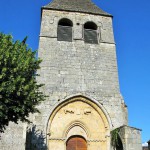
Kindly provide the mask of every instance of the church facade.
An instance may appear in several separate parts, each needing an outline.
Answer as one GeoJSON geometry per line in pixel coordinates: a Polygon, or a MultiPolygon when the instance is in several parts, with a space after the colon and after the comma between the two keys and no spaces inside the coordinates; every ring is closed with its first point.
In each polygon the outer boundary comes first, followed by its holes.
{"type": "Polygon", "coordinates": [[[1,150],[56,150],[112,150],[113,148],[111,144],[111,131],[118,129],[120,145],[115,148],[118,150],[142,150],[140,131],[141,130],[128,126],[128,120],[127,107],[120,93],[118,75],[116,52],[116,47],[114,39],[112,24],[112,16],[99,8],[89,0],[54,0],[46,6],[42,7],[41,30],[40,35],[38,56],[42,59],[41,67],[38,72],[41,75],[37,78],[37,82],[45,84],[41,90],[48,96],[46,100],[37,107],[41,113],[31,115],[30,120],[34,123],[30,125],[23,123],[17,125],[11,124],[1,138],[0,145],[1,150]]]}

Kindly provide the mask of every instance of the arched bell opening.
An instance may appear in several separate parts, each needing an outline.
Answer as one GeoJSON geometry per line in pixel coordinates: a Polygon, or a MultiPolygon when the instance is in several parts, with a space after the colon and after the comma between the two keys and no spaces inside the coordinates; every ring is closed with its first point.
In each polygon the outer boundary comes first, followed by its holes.
{"type": "Polygon", "coordinates": [[[98,29],[97,25],[93,22],[86,22],[84,25],[84,41],[85,43],[94,44],[98,44],[98,29]]]}
{"type": "Polygon", "coordinates": [[[97,26],[94,22],[86,22],[84,25],[84,29],[86,29],[97,30],[98,27],[97,26]]]}
{"type": "Polygon", "coordinates": [[[57,34],[57,40],[60,41],[64,41],[71,42],[72,40],[72,29],[73,25],[72,21],[66,18],[61,19],[58,23],[57,34]]]}
{"type": "Polygon", "coordinates": [[[72,21],[70,19],[64,18],[60,20],[59,19],[58,26],[65,26],[72,27],[73,25],[72,21]]]}

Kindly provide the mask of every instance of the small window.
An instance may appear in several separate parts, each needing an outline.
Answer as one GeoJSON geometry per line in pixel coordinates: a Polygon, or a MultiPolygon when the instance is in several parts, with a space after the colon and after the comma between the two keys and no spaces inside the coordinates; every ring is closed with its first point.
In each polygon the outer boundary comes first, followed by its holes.
{"type": "Polygon", "coordinates": [[[98,44],[98,38],[97,25],[95,23],[91,22],[88,22],[84,24],[84,39],[85,43],[98,44]]]}
{"type": "Polygon", "coordinates": [[[73,24],[71,20],[64,18],[65,19],[61,19],[58,24],[57,35],[58,42],[59,41],[65,41],[72,42],[72,28],[73,24]]]}

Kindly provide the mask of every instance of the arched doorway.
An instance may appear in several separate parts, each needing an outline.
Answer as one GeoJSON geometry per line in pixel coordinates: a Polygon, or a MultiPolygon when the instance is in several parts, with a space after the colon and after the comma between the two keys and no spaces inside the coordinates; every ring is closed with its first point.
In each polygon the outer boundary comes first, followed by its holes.
{"type": "MultiPolygon", "coordinates": [[[[74,147],[79,149],[68,149],[68,145],[66,142],[67,139],[70,139],[70,137],[74,137],[78,134],[79,139],[85,139],[84,142],[88,141],[88,150],[95,150],[100,148],[101,146],[101,149],[110,150],[110,126],[109,121],[106,116],[101,106],[98,105],[93,101],[87,98],[81,96],[78,96],[71,98],[61,103],[55,108],[50,117],[48,125],[47,136],[48,147],[49,149],[62,150],[66,150],[66,146],[67,146],[67,150],[87,150],[87,146],[82,148],[74,147]]],[[[74,138],[76,139],[71,139],[76,141],[78,139],[74,138]]]]}
{"type": "Polygon", "coordinates": [[[66,144],[66,150],[87,150],[87,144],[86,140],[82,137],[78,136],[74,136],[70,138],[69,139],[66,144]]]}

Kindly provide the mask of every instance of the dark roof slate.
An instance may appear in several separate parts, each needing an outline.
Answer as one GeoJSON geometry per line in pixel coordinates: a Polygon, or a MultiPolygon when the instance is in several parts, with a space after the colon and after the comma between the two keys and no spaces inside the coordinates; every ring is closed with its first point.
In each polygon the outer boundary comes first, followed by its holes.
{"type": "Polygon", "coordinates": [[[51,2],[47,5],[42,8],[57,10],[63,10],[65,11],[80,12],[94,14],[109,16],[111,16],[111,15],[105,12],[98,7],[92,2],[90,1],[92,0],[52,0],[52,2],[51,2]]]}

